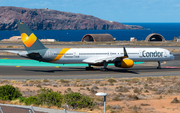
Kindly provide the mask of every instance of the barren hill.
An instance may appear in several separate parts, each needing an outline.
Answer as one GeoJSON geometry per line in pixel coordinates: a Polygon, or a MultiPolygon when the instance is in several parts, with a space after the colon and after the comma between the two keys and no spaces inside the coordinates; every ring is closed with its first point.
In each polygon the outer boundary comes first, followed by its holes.
{"type": "Polygon", "coordinates": [[[18,21],[22,21],[26,23],[31,29],[36,30],[101,30],[120,29],[144,29],[140,26],[132,26],[126,25],[116,22],[103,20],[93,16],[80,14],[75,13],[65,12],[55,10],[45,9],[32,9],[17,7],[0,7],[0,30],[16,30],[17,28],[16,22],[18,21]]]}

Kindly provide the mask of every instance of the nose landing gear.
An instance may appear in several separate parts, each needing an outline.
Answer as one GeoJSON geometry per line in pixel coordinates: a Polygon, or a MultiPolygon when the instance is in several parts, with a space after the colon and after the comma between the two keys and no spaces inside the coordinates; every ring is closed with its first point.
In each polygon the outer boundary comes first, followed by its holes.
{"type": "Polygon", "coordinates": [[[157,69],[161,69],[161,63],[162,62],[158,61],[158,65],[157,69]]]}

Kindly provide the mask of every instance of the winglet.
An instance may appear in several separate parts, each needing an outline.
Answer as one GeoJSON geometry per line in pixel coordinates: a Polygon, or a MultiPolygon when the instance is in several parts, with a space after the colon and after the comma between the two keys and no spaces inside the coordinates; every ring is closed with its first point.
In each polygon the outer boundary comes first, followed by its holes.
{"type": "Polygon", "coordinates": [[[128,58],[128,55],[125,47],[123,47],[124,53],[124,57],[122,58],[128,58]]]}

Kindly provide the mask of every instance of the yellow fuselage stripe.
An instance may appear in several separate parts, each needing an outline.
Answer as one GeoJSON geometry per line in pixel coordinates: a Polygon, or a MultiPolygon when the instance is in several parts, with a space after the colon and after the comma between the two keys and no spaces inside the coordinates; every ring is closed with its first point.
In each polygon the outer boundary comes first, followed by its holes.
{"type": "Polygon", "coordinates": [[[55,59],[50,62],[53,62],[58,60],[71,48],[63,48],[60,52],[56,57],[55,59]]]}

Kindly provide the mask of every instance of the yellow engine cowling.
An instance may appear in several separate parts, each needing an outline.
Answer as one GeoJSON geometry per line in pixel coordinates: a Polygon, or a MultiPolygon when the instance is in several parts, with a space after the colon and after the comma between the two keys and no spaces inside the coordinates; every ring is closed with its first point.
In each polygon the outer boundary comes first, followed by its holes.
{"type": "Polygon", "coordinates": [[[118,67],[125,68],[129,68],[133,67],[134,63],[133,60],[129,59],[124,59],[120,62],[115,62],[115,66],[118,67]]]}

